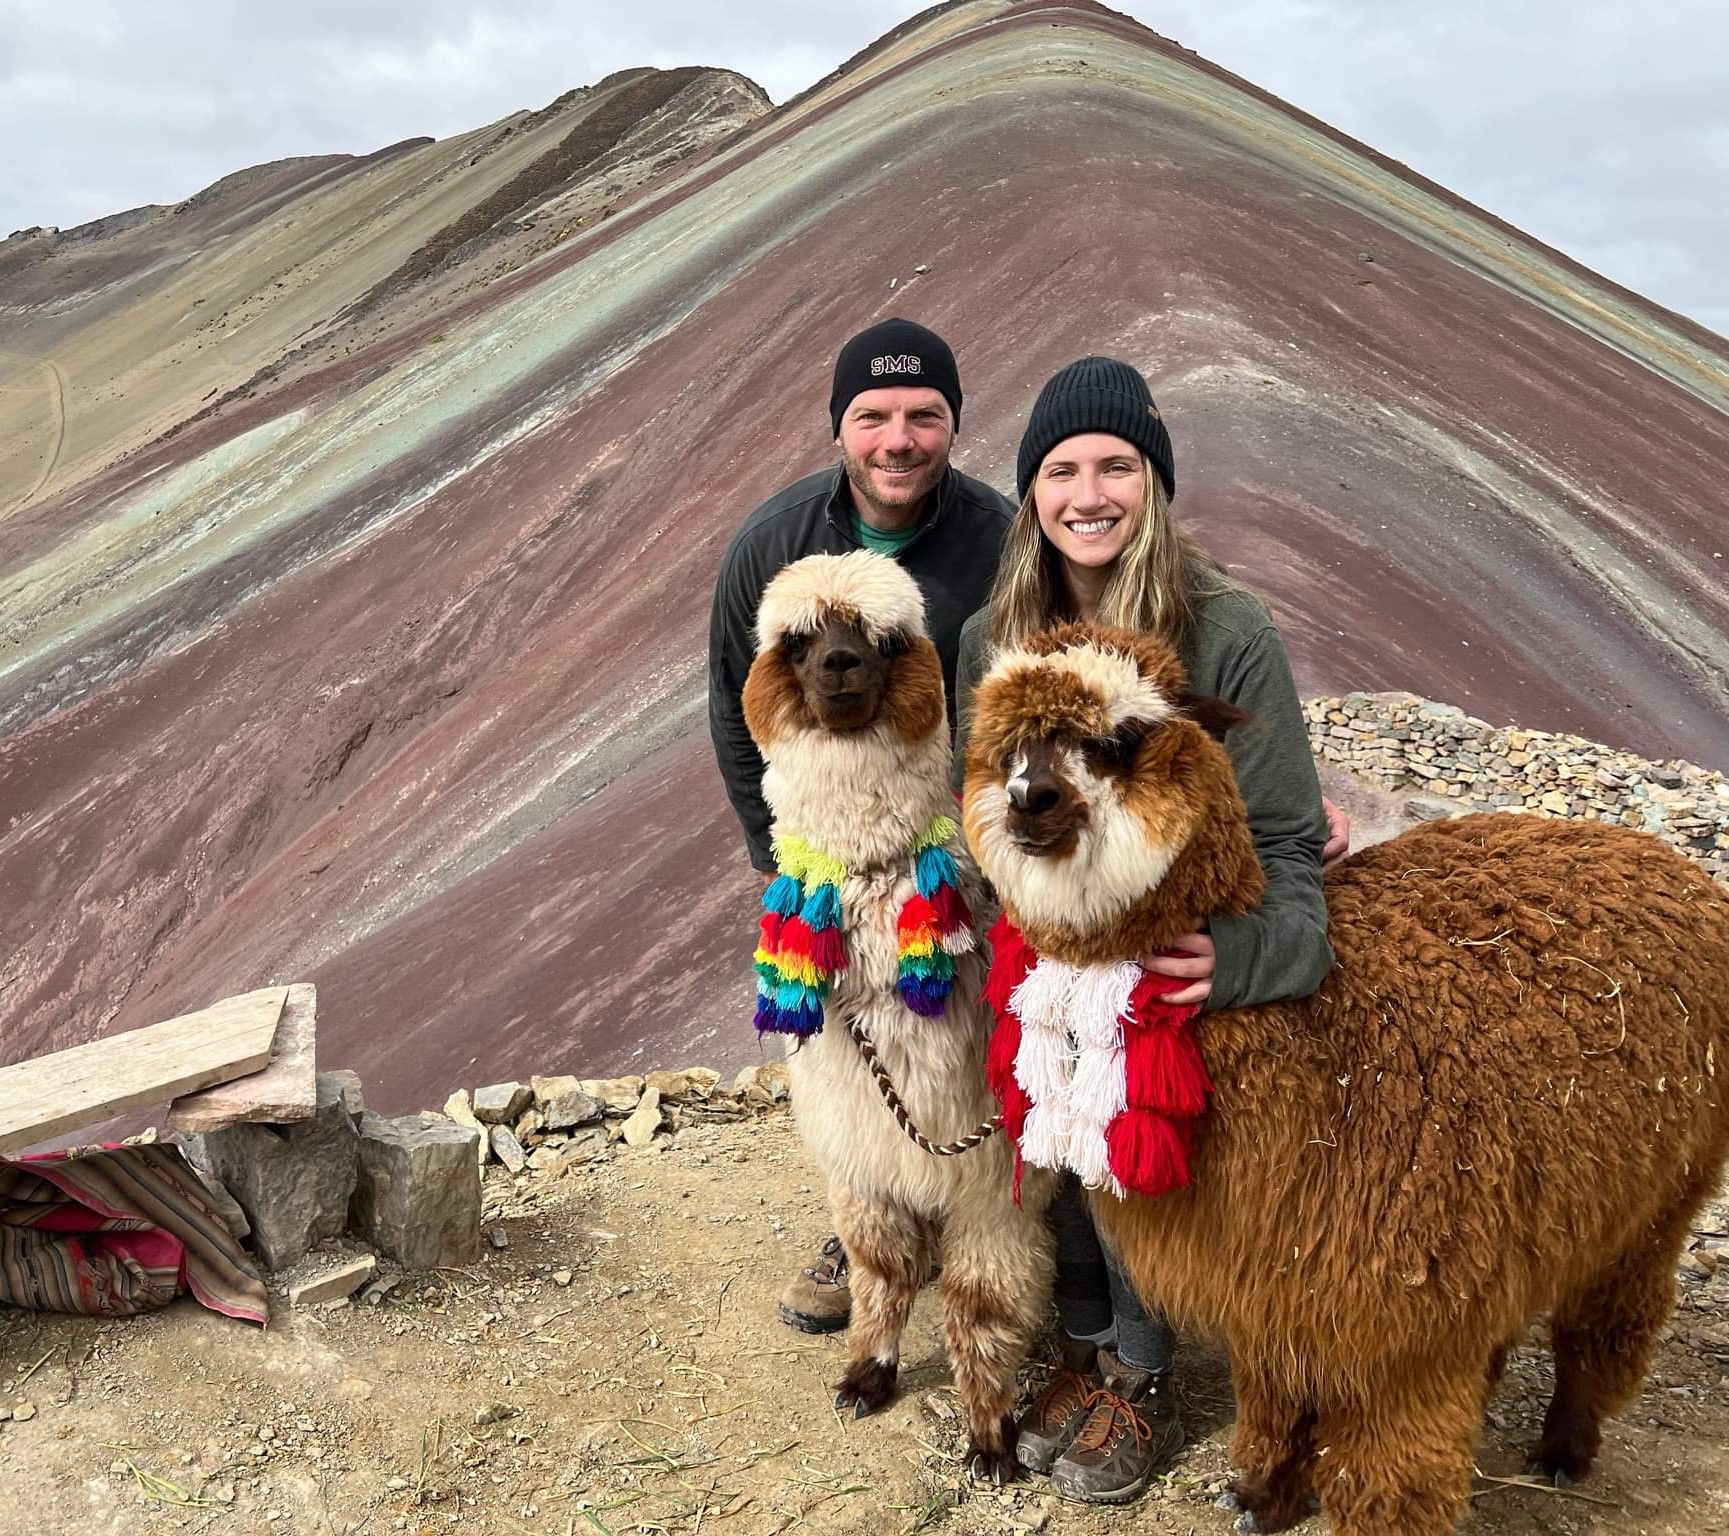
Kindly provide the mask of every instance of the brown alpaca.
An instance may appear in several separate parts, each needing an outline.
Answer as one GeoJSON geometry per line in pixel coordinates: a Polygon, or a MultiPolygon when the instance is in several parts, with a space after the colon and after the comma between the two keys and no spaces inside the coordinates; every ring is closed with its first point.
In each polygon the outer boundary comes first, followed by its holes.
{"type": "MultiPolygon", "coordinates": [[[[1312,1488],[1341,1536],[1439,1536],[1454,1529],[1466,1501],[1484,1406],[1507,1349],[1538,1314],[1550,1315],[1557,1381],[1531,1469],[1559,1483],[1585,1475],[1598,1449],[1602,1420],[1635,1397],[1673,1300],[1673,1273],[1694,1215],[1723,1175],[1729,1132],[1719,1071],[1729,1068],[1729,897],[1688,860],[1651,836],[1611,825],[1481,814],[1421,827],[1350,859],[1326,884],[1337,967],[1312,999],[1201,1015],[1196,1030],[1215,1092],[1193,1140],[1190,1187],[1154,1200],[1092,1196],[1099,1224],[1143,1289],[1182,1323],[1224,1336],[1231,1350],[1238,1407],[1231,1506],[1242,1530],[1279,1531],[1300,1520],[1312,1488]]],[[[1151,639],[1075,625],[1001,658],[979,691],[967,765],[966,828],[973,852],[1028,941],[1041,953],[1087,965],[1136,955],[1194,929],[1211,913],[1253,906],[1258,890],[1248,833],[1224,749],[1196,721],[1171,654],[1151,639]],[[1070,923],[1060,896],[1104,869],[1109,892],[1070,923]]]]}
{"type": "Polygon", "coordinates": [[[969,1422],[968,1470],[1001,1483],[1015,1475],[1013,1406],[1016,1373],[1048,1298],[1053,1247],[1043,1219],[1050,1181],[1028,1180],[1015,1203],[1010,1148],[998,1137],[957,1156],[934,1156],[908,1139],[887,1107],[846,1024],[863,1027],[919,1131],[938,1143],[960,1138],[990,1118],[996,1108],[982,1069],[991,1013],[978,1001],[985,967],[975,942],[955,942],[951,993],[909,1004],[901,932],[915,896],[915,850],[934,826],[980,937],[988,896],[953,822],[949,740],[940,660],[925,631],[918,585],[889,558],[864,551],[843,556],[812,556],[788,566],[768,585],[758,618],[758,653],[742,695],[746,721],[767,765],[763,783],[784,880],[801,871],[800,904],[827,870],[834,875],[846,959],[820,1009],[759,999],[758,1027],[798,1032],[822,1022],[789,1050],[793,1105],[804,1140],[829,1181],[833,1216],[851,1262],[853,1302],[847,1374],[838,1385],[837,1405],[861,1417],[887,1404],[896,1388],[900,1334],[938,1250],[947,1345],[969,1422]]]}

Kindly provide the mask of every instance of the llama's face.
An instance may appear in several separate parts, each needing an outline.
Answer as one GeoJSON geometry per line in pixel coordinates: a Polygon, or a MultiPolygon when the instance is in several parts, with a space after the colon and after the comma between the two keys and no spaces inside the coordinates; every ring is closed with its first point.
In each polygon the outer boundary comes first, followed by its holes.
{"type": "Polygon", "coordinates": [[[907,650],[907,638],[892,631],[873,641],[860,623],[832,617],[812,631],[787,634],[779,645],[812,719],[824,730],[835,732],[858,731],[875,722],[886,698],[893,661],[907,650]]]}
{"type": "Polygon", "coordinates": [[[1020,920],[1051,924],[1076,932],[1097,931],[1158,887],[1194,835],[1209,797],[1196,791],[1196,770],[1216,771],[1207,734],[1182,712],[1181,671],[1169,653],[1149,640],[1076,627],[1039,637],[1026,648],[1001,655],[978,692],[968,758],[965,817],[968,840],[982,868],[1020,920]]]}

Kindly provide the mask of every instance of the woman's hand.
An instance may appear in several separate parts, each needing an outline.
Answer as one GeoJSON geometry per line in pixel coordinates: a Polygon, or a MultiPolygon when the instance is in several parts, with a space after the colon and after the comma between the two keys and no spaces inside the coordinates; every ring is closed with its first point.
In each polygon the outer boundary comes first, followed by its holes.
{"type": "Polygon", "coordinates": [[[1350,820],[1346,811],[1323,795],[1322,803],[1327,825],[1328,836],[1322,852],[1322,869],[1328,869],[1345,857],[1349,851],[1350,820]]]}
{"type": "Polygon", "coordinates": [[[1179,955],[1156,953],[1142,957],[1140,963],[1144,969],[1161,975],[1189,980],[1192,984],[1161,997],[1163,1003],[1177,1006],[1202,1004],[1209,997],[1216,964],[1215,945],[1208,934],[1194,931],[1175,940],[1171,948],[1187,952],[1179,955]]]}

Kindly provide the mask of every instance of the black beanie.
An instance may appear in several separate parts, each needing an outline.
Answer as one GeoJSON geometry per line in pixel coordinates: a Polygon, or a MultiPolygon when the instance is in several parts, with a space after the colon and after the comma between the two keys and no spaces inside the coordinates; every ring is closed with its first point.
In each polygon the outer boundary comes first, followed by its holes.
{"type": "Polygon", "coordinates": [[[1017,455],[1017,488],[1023,501],[1046,455],[1063,440],[1082,433],[1097,432],[1118,436],[1140,448],[1156,469],[1169,497],[1175,496],[1174,461],[1170,439],[1143,376],[1131,365],[1109,358],[1093,355],[1066,366],[1044,384],[1031,413],[1017,455]]]}
{"type": "Polygon", "coordinates": [[[829,409],[834,437],[839,437],[842,416],[856,395],[874,389],[890,387],[927,387],[937,390],[949,404],[957,431],[963,398],[956,363],[949,345],[929,329],[909,320],[890,318],[864,330],[845,343],[836,361],[829,409]]]}

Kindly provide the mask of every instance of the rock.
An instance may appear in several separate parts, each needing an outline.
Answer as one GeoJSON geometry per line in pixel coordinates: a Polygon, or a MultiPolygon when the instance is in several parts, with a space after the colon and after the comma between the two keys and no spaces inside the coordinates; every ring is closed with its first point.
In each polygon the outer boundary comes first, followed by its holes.
{"type": "Polygon", "coordinates": [[[302,1283],[290,1287],[288,1294],[290,1303],[298,1307],[315,1305],[340,1298],[348,1298],[354,1291],[374,1277],[377,1267],[376,1258],[370,1254],[346,1262],[302,1283]]]}
{"type": "Polygon", "coordinates": [[[563,1094],[579,1090],[581,1082],[573,1075],[537,1075],[531,1077],[530,1082],[536,1105],[544,1111],[547,1104],[563,1094]]]}
{"type": "MultiPolygon", "coordinates": [[[[605,1129],[598,1126],[581,1130],[562,1147],[537,1149],[553,1152],[553,1160],[539,1170],[548,1178],[561,1177],[573,1168],[585,1165],[606,1154],[609,1138],[605,1129]]],[[[534,1158],[530,1157],[530,1167],[535,1166],[534,1158]]]]}
{"type": "Polygon", "coordinates": [[[348,1084],[336,1074],[324,1073],[317,1078],[317,1108],[312,1119],[281,1127],[241,1124],[187,1139],[184,1147],[193,1166],[221,1181],[240,1205],[252,1229],[252,1245],[270,1268],[278,1270],[296,1261],[314,1246],[343,1232],[356,1179],[357,1132],[347,1096],[348,1084]]]}
{"type": "Polygon", "coordinates": [[[749,1103],[770,1104],[787,1100],[790,1096],[790,1077],[784,1062],[774,1061],[741,1070],[734,1082],[734,1092],[749,1103]]]}
{"type": "Polygon", "coordinates": [[[606,1106],[602,1100],[574,1086],[544,1102],[541,1112],[543,1126],[549,1130],[567,1130],[579,1126],[598,1123],[606,1114],[606,1106]]]}
{"type": "Polygon", "coordinates": [[[703,1100],[708,1098],[720,1081],[720,1074],[712,1069],[697,1067],[675,1072],[655,1072],[648,1074],[645,1085],[659,1089],[662,1100],[703,1100]]]}
{"type": "Polygon", "coordinates": [[[558,1270],[553,1273],[551,1277],[555,1285],[561,1288],[565,1288],[572,1284],[574,1277],[573,1272],[569,1270],[558,1270]]]}
{"type": "Polygon", "coordinates": [[[483,1168],[490,1157],[491,1146],[487,1128],[482,1125],[470,1106],[467,1090],[459,1089],[448,1098],[443,1111],[454,1123],[474,1131],[477,1137],[477,1164],[483,1168]]]}
{"type": "Polygon", "coordinates": [[[608,1113],[627,1116],[636,1108],[643,1094],[645,1082],[641,1076],[627,1076],[622,1078],[580,1080],[579,1087],[586,1094],[601,1101],[608,1113]]]}
{"type": "Polygon", "coordinates": [[[387,1275],[378,1278],[364,1290],[360,1298],[364,1304],[375,1307],[381,1305],[391,1291],[399,1285],[403,1277],[399,1275],[387,1275]]]}
{"type": "Polygon", "coordinates": [[[488,1229],[487,1236],[493,1248],[499,1250],[505,1250],[509,1245],[509,1233],[502,1225],[495,1225],[488,1229]]]}
{"type": "Polygon", "coordinates": [[[36,1417],[37,1411],[33,1403],[28,1400],[22,1400],[15,1404],[12,1411],[12,1418],[17,1422],[26,1422],[36,1417]]]}
{"type": "Polygon", "coordinates": [[[715,1069],[703,1067],[686,1068],[686,1075],[690,1080],[695,1091],[701,1096],[706,1097],[718,1087],[722,1075],[715,1069]]]}
{"type": "Polygon", "coordinates": [[[660,1096],[659,1091],[649,1086],[644,1090],[637,1108],[623,1123],[622,1136],[627,1145],[634,1147],[646,1146],[651,1142],[661,1123],[660,1096]]]}
{"type": "Polygon", "coordinates": [[[476,1090],[473,1099],[473,1111],[478,1120],[486,1124],[499,1124],[513,1121],[533,1102],[533,1091],[528,1085],[513,1082],[486,1086],[476,1090]]]}
{"type": "Polygon", "coordinates": [[[939,1392],[930,1392],[925,1394],[922,1404],[926,1411],[934,1417],[945,1422],[953,1422],[958,1416],[955,1406],[939,1392]]]}
{"type": "Polygon", "coordinates": [[[167,1111],[166,1125],[184,1133],[216,1131],[237,1123],[284,1124],[308,1120],[316,1113],[316,989],[312,984],[298,983],[287,987],[267,1066],[261,1070],[176,1097],[167,1111]]]}
{"type": "Polygon", "coordinates": [[[565,1155],[562,1147],[547,1146],[539,1146],[527,1156],[527,1167],[537,1172],[546,1172],[555,1168],[561,1163],[565,1155]]]}
{"type": "Polygon", "coordinates": [[[790,1100],[791,1090],[790,1072],[785,1060],[777,1060],[761,1065],[758,1069],[758,1081],[778,1103],[790,1100]]]}
{"type": "Polygon", "coordinates": [[[365,1108],[363,1084],[359,1074],[349,1069],[336,1069],[322,1075],[331,1079],[339,1086],[342,1097],[357,1126],[365,1108]]]}
{"type": "Polygon", "coordinates": [[[526,1145],[530,1138],[538,1136],[541,1132],[544,1124],[543,1116],[539,1110],[530,1108],[517,1120],[514,1130],[514,1134],[519,1142],[526,1145]]]}
{"type": "Polygon", "coordinates": [[[474,1422],[476,1426],[483,1426],[502,1422],[517,1416],[521,1411],[507,1404],[491,1403],[475,1411],[474,1422]]]}
{"type": "Polygon", "coordinates": [[[490,1127],[490,1138],[493,1152],[511,1173],[520,1173],[526,1165],[526,1154],[509,1127],[501,1124],[495,1124],[490,1127]]]}
{"type": "Polygon", "coordinates": [[[351,1212],[352,1230],[380,1252],[415,1270],[473,1262],[480,1254],[481,1185],[476,1163],[475,1130],[451,1123],[425,1125],[413,1117],[391,1120],[368,1111],[362,1119],[357,1181],[351,1212]]]}

